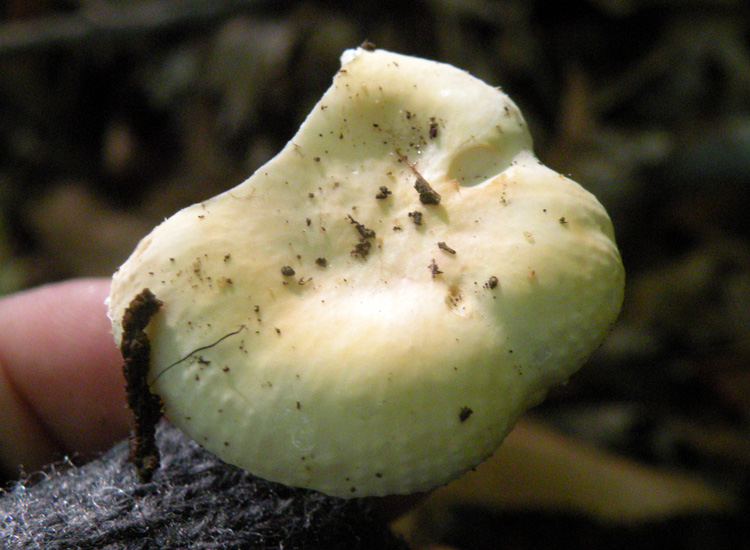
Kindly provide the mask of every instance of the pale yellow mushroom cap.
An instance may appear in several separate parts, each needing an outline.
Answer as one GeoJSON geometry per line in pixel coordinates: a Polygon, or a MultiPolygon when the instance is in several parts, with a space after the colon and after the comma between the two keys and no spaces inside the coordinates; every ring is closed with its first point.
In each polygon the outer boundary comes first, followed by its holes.
{"type": "Polygon", "coordinates": [[[618,315],[623,297],[624,272],[608,215],[596,199],[576,183],[546,168],[533,156],[530,136],[518,108],[504,93],[449,65],[385,52],[358,49],[345,52],[336,79],[287,147],[237,188],[178,212],[148,235],[114,277],[108,306],[116,340],[121,341],[123,312],[142,289],[149,288],[164,304],[147,329],[152,343],[151,386],[163,399],[166,416],[186,433],[223,459],[266,479],[346,497],[416,492],[446,483],[492,454],[524,409],[541,400],[549,386],[565,381],[599,345],[618,315]],[[441,196],[439,204],[423,204],[414,185],[419,176],[441,196]]]}

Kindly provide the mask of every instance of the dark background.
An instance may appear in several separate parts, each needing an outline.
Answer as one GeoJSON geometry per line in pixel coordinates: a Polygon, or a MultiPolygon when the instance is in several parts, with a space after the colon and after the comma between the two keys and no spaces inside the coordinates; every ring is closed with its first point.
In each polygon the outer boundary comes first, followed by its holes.
{"type": "Polygon", "coordinates": [[[155,224],[178,209],[238,184],[283,146],[330,83],[342,51],[368,39],[382,48],[449,62],[505,90],[519,104],[534,135],[538,158],[594,192],[612,215],[629,279],[623,316],[602,348],[575,378],[534,412],[536,416],[577,438],[649,466],[693,475],[736,497],[740,506],[733,511],[627,527],[606,527],[569,513],[491,513],[480,507],[452,512],[453,522],[437,543],[457,548],[535,547],[544,532],[557,534],[546,548],[566,537],[582,549],[624,545],[725,548],[746,519],[750,485],[750,223],[750,17],[741,0],[519,0],[309,1],[305,2],[162,0],[6,0],[0,4],[0,295],[71,276],[110,275],[155,224]]]}

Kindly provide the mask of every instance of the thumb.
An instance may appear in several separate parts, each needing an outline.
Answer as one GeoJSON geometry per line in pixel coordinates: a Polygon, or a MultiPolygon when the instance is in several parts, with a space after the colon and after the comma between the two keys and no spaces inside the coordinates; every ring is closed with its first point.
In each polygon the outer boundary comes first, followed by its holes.
{"type": "Polygon", "coordinates": [[[102,450],[127,435],[129,419],[125,404],[120,355],[112,339],[104,301],[109,291],[110,279],[78,279],[44,286],[0,299],[0,403],[4,403],[0,410],[0,464],[12,472],[21,464],[30,471],[70,453],[90,454],[102,450]]]}

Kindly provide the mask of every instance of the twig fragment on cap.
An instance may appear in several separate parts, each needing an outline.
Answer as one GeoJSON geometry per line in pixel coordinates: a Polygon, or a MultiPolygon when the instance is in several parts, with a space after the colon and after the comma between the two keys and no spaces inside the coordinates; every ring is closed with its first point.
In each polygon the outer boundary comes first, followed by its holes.
{"type": "Polygon", "coordinates": [[[456,251],[445,243],[441,241],[437,243],[438,248],[450,254],[456,254],[456,251]]]}

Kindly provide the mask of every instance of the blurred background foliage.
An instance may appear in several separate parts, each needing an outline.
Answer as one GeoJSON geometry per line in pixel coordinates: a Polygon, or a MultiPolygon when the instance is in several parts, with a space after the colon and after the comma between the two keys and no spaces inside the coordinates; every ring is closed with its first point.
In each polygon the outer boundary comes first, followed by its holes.
{"type": "Polygon", "coordinates": [[[176,210],[238,184],[282,147],[332,80],[342,51],[368,40],[385,49],[449,62],[507,91],[526,115],[540,159],[595,192],[612,216],[629,277],[624,312],[609,339],[580,373],[533,414],[565,435],[573,450],[583,442],[605,452],[592,467],[589,483],[595,488],[623,458],[652,472],[684,475],[727,497],[732,505],[698,507],[635,520],[626,513],[604,525],[572,497],[558,507],[520,505],[511,498],[494,508],[470,495],[438,504],[404,528],[424,548],[562,547],[572,541],[580,548],[644,547],[727,548],[746,520],[750,485],[750,223],[750,14],[742,0],[430,0],[394,1],[6,0],[0,4],[0,295],[63,278],[111,274],[152,226],[176,210]]]}

